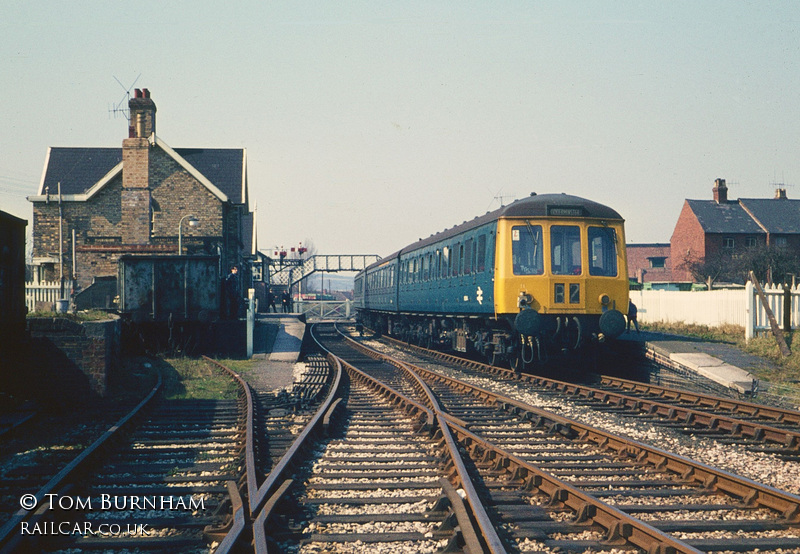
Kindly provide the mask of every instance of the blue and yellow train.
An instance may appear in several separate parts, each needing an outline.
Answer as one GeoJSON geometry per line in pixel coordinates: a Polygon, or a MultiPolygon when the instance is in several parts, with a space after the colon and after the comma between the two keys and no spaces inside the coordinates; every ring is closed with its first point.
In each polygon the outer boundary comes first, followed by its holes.
{"type": "Polygon", "coordinates": [[[369,266],[355,277],[355,305],[360,322],[376,330],[416,344],[449,348],[462,352],[478,352],[494,364],[507,362],[516,370],[541,362],[552,350],[578,350],[587,345],[615,338],[624,332],[629,299],[623,218],[610,207],[569,194],[535,194],[408,246],[369,266]]]}

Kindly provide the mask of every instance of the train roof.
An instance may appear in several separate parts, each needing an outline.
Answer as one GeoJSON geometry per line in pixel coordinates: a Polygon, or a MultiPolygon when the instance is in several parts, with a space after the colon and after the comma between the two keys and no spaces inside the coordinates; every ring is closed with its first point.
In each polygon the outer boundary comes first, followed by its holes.
{"type": "Polygon", "coordinates": [[[611,208],[596,202],[579,197],[563,193],[559,194],[540,194],[533,193],[529,196],[515,201],[507,205],[449,229],[436,233],[425,239],[421,239],[389,255],[370,265],[367,269],[380,266],[406,252],[413,251],[443,240],[501,218],[512,217],[526,217],[530,218],[553,217],[585,218],[623,221],[622,216],[616,211],[611,208]]]}

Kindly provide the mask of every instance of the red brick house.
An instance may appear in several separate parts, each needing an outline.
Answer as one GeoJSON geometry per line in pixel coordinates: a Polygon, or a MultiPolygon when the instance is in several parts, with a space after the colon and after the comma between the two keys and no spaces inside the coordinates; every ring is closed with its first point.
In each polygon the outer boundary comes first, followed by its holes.
{"type": "Polygon", "coordinates": [[[735,255],[749,249],[767,245],[788,248],[800,254],[800,200],[787,199],[785,188],[778,188],[773,199],[748,199],[728,200],[728,190],[724,179],[717,179],[712,190],[713,196],[710,200],[686,200],[675,227],[671,240],[670,255],[674,280],[683,281],[693,280],[691,274],[683,265],[687,260],[701,260],[723,253],[735,255]]]}
{"type": "Polygon", "coordinates": [[[666,282],[672,281],[672,269],[670,257],[670,243],[649,243],[647,244],[630,244],[626,245],[629,279],[639,283],[666,282]]]}
{"type": "Polygon", "coordinates": [[[48,151],[42,178],[37,195],[28,198],[33,204],[33,260],[41,279],[75,278],[82,289],[91,284],[95,277],[117,275],[117,259],[124,254],[177,254],[180,234],[183,254],[203,254],[220,255],[222,268],[250,256],[253,239],[253,218],[249,206],[246,150],[236,149],[171,148],[156,133],[156,107],[147,89],[137,90],[129,101],[130,121],[128,137],[123,140],[121,148],[73,147],[51,147],[48,151]]]}

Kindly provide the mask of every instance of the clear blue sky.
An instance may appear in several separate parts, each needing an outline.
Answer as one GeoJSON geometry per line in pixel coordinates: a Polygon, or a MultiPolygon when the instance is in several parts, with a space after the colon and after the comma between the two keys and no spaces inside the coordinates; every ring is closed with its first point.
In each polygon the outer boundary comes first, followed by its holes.
{"type": "MultiPolygon", "coordinates": [[[[258,205],[259,243],[263,250],[311,239],[320,253],[390,253],[408,243],[498,207],[497,196],[521,198],[532,192],[566,192],[614,206],[627,220],[627,242],[668,242],[684,198],[710,198],[714,178],[727,178],[731,197],[771,197],[775,182],[800,184],[800,1],[513,1],[281,2],[129,1],[17,2],[6,2],[0,24],[0,73],[3,77],[0,107],[0,209],[30,220],[32,211],[25,197],[36,193],[48,146],[121,146],[128,123],[108,110],[126,97],[121,83],[149,89],[157,106],[157,134],[172,147],[246,147],[251,196],[258,205]]],[[[800,187],[788,187],[789,198],[800,198],[800,187]]]]}

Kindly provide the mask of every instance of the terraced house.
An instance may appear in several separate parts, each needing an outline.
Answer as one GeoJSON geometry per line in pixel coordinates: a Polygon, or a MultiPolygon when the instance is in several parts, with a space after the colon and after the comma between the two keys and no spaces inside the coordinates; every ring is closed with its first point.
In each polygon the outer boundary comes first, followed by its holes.
{"type": "Polygon", "coordinates": [[[800,200],[788,199],[785,188],[777,188],[774,198],[766,198],[729,200],[725,179],[717,179],[712,190],[713,198],[708,200],[686,199],[670,241],[670,258],[672,265],[672,279],[680,281],[692,280],[691,273],[684,267],[687,260],[701,260],[722,254],[737,256],[749,249],[769,247],[785,249],[796,255],[800,255],[800,200]]]}
{"type": "Polygon", "coordinates": [[[250,256],[253,243],[253,217],[249,207],[246,149],[171,148],[156,134],[156,107],[147,89],[137,90],[129,102],[129,132],[121,147],[49,147],[38,194],[28,198],[33,204],[33,263],[41,280],[76,279],[80,289],[89,286],[96,277],[116,276],[118,258],[124,254],[177,255],[180,241],[182,254],[219,254],[221,270],[250,256]]]}

